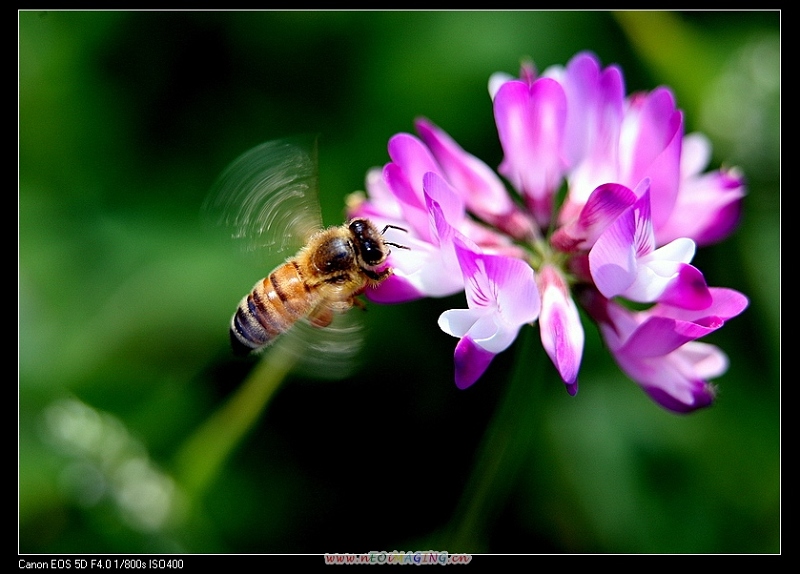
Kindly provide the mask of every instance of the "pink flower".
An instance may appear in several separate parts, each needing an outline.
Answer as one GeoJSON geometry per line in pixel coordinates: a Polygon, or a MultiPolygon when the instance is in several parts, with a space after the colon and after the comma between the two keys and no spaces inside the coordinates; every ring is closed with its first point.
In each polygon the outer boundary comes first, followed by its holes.
{"type": "Polygon", "coordinates": [[[370,217],[379,225],[393,224],[409,230],[401,242],[411,248],[389,256],[395,274],[368,295],[375,301],[397,303],[420,297],[442,297],[465,291],[467,308],[444,311],[438,326],[459,339],[454,355],[456,384],[462,389],[472,385],[488,369],[494,356],[511,345],[521,328],[538,321],[543,346],[570,394],[576,394],[585,338],[578,305],[592,316],[618,365],[660,405],[681,413],[712,404],[714,393],[710,379],[724,374],[728,361],[718,348],[696,341],[746,309],[747,297],[729,289],[709,288],[702,272],[691,263],[697,247],[722,240],[736,229],[745,192],[744,177],[734,168],[703,173],[711,153],[708,141],[699,134],[684,135],[684,117],[668,87],[626,96],[622,71],[616,66],[602,67],[595,55],[578,53],[565,67],[553,66],[539,76],[533,64],[523,64],[518,79],[499,73],[490,77],[489,86],[503,158],[496,171],[457,144],[446,132],[425,118],[416,121],[418,136],[402,133],[389,139],[389,163],[367,175],[367,197],[356,197],[349,203],[349,214],[370,217]],[[629,311],[625,301],[650,308],[629,311]],[[557,193],[566,186],[565,199],[558,205],[557,193]]]}
{"type": "Polygon", "coordinates": [[[540,300],[532,268],[522,260],[505,256],[483,254],[476,251],[476,245],[469,246],[467,239],[455,236],[454,243],[464,281],[468,308],[447,310],[441,315],[438,322],[441,329],[450,335],[461,338],[457,346],[455,355],[456,385],[462,389],[472,385],[484,372],[494,356],[511,346],[523,324],[533,323],[539,315],[540,300]]]}
{"type": "MultiPolygon", "coordinates": [[[[588,255],[591,275],[599,291],[606,297],[622,296],[632,301],[645,303],[666,302],[692,309],[705,309],[710,303],[710,295],[701,271],[689,264],[694,255],[695,245],[691,239],[679,238],[660,248],[656,248],[651,219],[649,190],[645,189],[640,198],[629,208],[620,214],[602,233],[592,247],[588,255]]],[[[647,188],[648,183],[646,179],[642,187],[647,188]]]]}
{"type": "Polygon", "coordinates": [[[719,376],[727,370],[728,360],[724,353],[715,346],[695,341],[722,327],[726,320],[740,314],[748,304],[746,297],[732,289],[710,288],[711,303],[703,310],[689,311],[666,305],[657,305],[646,311],[633,312],[589,289],[584,293],[583,300],[585,307],[598,322],[603,338],[621,369],[641,386],[656,402],[673,411],[686,412],[711,404],[715,396],[715,388],[707,379],[719,376]]]}

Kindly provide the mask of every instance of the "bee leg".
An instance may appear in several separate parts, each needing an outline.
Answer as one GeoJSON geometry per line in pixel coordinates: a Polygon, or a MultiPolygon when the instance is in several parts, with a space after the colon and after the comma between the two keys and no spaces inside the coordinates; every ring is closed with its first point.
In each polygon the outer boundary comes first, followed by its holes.
{"type": "Polygon", "coordinates": [[[393,271],[391,267],[388,267],[379,272],[366,269],[363,269],[365,275],[372,281],[374,285],[378,284],[391,275],[392,275],[393,271]]]}

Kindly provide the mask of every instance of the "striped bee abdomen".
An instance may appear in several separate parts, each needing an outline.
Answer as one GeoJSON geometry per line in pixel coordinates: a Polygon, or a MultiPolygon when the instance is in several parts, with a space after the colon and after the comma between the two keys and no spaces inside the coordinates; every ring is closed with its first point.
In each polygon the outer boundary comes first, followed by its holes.
{"type": "Polygon", "coordinates": [[[277,337],[289,329],[294,323],[308,314],[316,305],[318,297],[315,289],[309,286],[295,260],[291,259],[277,268],[268,276],[256,284],[248,295],[243,298],[231,320],[230,337],[233,350],[237,355],[244,355],[268,345],[277,337]]]}

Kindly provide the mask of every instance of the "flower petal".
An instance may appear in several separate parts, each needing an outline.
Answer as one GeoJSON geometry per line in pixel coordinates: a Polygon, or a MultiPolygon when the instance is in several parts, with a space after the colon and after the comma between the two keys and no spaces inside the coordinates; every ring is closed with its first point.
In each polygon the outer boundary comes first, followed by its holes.
{"type": "Polygon", "coordinates": [[[542,307],[539,320],[542,345],[556,367],[563,381],[573,390],[572,394],[577,391],[577,387],[571,387],[576,384],[584,346],[584,331],[576,305],[570,295],[565,281],[553,266],[545,266],[538,275],[540,290],[542,294],[542,307]]]}
{"type": "Polygon", "coordinates": [[[668,220],[656,230],[658,242],[663,243],[682,236],[691,238],[701,245],[707,245],[718,242],[730,235],[740,223],[743,199],[745,195],[744,176],[736,169],[715,171],[683,180],[672,212],[668,220]]]}
{"type": "Polygon", "coordinates": [[[409,181],[415,193],[419,204],[423,205],[422,180],[424,174],[431,171],[438,172],[438,165],[428,149],[419,139],[410,134],[400,133],[391,138],[388,145],[388,151],[393,163],[398,165],[409,181]]]}
{"type": "Polygon", "coordinates": [[[714,386],[706,380],[724,373],[728,365],[727,357],[715,346],[697,342],[690,342],[666,356],[635,362],[622,360],[619,365],[630,376],[661,406],[678,413],[686,413],[709,406],[713,403],[716,393],[714,386]]]}
{"type": "Polygon", "coordinates": [[[705,318],[700,322],[680,321],[664,317],[654,316],[642,323],[619,349],[619,352],[642,358],[662,356],[674,351],[686,343],[707,335],[722,326],[724,321],[714,317],[705,318]]]}
{"type": "Polygon", "coordinates": [[[417,131],[436,159],[450,184],[459,192],[471,210],[479,216],[483,214],[503,215],[514,210],[515,206],[501,180],[490,167],[480,160],[462,149],[448,134],[426,119],[418,119],[415,124],[417,131]]]}
{"type": "Polygon", "coordinates": [[[687,309],[702,310],[707,308],[711,303],[712,298],[703,275],[697,268],[687,264],[681,264],[678,268],[678,273],[674,280],[669,282],[662,293],[657,297],[657,301],[667,304],[687,309]]]}
{"type": "Polygon", "coordinates": [[[591,194],[577,217],[559,227],[551,238],[551,243],[555,248],[566,252],[590,249],[603,231],[636,202],[637,196],[628,188],[620,184],[609,183],[597,187],[591,194]]]}
{"type": "Polygon", "coordinates": [[[392,275],[379,284],[375,289],[369,289],[364,293],[367,299],[374,302],[384,304],[392,304],[408,302],[427,296],[427,294],[423,292],[406,278],[392,275]]]}
{"type": "Polygon", "coordinates": [[[652,217],[654,226],[658,228],[666,222],[672,212],[680,181],[680,167],[681,147],[683,136],[683,114],[676,108],[674,96],[668,88],[660,87],[647,94],[633,97],[623,120],[620,142],[621,172],[621,182],[631,186],[645,178],[651,178],[652,217]]]}
{"type": "Polygon", "coordinates": [[[659,304],[649,310],[648,314],[673,318],[685,321],[696,321],[709,316],[717,317],[725,321],[738,315],[746,309],[749,303],[748,298],[734,289],[711,287],[707,289],[711,297],[711,303],[707,307],[700,309],[683,308],[675,306],[659,304]]]}
{"type": "Polygon", "coordinates": [[[527,263],[519,259],[501,256],[485,255],[484,259],[486,272],[496,286],[496,301],[501,315],[505,321],[519,325],[535,321],[539,315],[541,306],[540,297],[533,270],[527,263]]]}
{"type": "Polygon", "coordinates": [[[469,337],[464,337],[459,342],[456,347],[454,355],[455,375],[455,380],[456,386],[460,389],[466,389],[477,381],[484,373],[495,356],[495,354],[487,351],[478,346],[469,337]]]}
{"type": "Polygon", "coordinates": [[[559,83],[549,78],[540,78],[530,85],[522,81],[508,81],[500,87],[494,98],[495,118],[505,157],[498,169],[526,199],[537,222],[546,227],[551,220],[553,197],[558,188],[566,166],[560,151],[566,117],[566,99],[563,89],[559,83]]]}
{"type": "Polygon", "coordinates": [[[605,297],[610,298],[625,292],[634,282],[637,276],[637,267],[636,254],[633,246],[636,230],[633,212],[629,209],[617,218],[599,237],[589,253],[589,263],[591,275],[598,289],[605,297]]]}
{"type": "Polygon", "coordinates": [[[464,199],[458,195],[455,190],[445,179],[435,172],[428,172],[422,177],[423,189],[426,195],[438,204],[442,212],[444,218],[452,227],[459,228],[466,216],[464,199]]]}
{"type": "Polygon", "coordinates": [[[570,60],[560,80],[565,90],[568,109],[564,143],[565,154],[570,168],[568,176],[569,192],[562,209],[562,221],[570,219],[582,208],[593,189],[607,182],[619,182],[619,140],[625,100],[622,73],[616,66],[609,66],[601,70],[600,63],[594,54],[581,52],[570,60]]]}
{"type": "Polygon", "coordinates": [[[481,310],[471,309],[451,309],[442,313],[438,320],[438,324],[442,331],[452,336],[460,338],[467,334],[475,323],[482,315],[481,310]]]}

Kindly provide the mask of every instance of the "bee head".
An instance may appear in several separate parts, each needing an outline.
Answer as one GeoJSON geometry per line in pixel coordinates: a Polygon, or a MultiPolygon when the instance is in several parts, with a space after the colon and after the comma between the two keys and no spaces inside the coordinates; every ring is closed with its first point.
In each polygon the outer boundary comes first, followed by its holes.
{"type": "Polygon", "coordinates": [[[379,265],[385,261],[389,253],[381,233],[377,229],[368,219],[358,218],[351,221],[348,226],[353,236],[356,249],[360,260],[366,265],[372,267],[379,265]]]}

